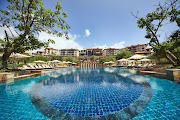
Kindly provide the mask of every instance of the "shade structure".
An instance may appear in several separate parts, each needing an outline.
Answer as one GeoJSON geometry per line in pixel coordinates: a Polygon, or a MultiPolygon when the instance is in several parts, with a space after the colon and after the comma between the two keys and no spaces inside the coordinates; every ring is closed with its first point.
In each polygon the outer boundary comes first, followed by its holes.
{"type": "Polygon", "coordinates": [[[76,63],[71,63],[74,64],[78,64],[76,63]]]}
{"type": "Polygon", "coordinates": [[[62,63],[68,64],[73,62],[68,61],[63,61],[62,63]]]}
{"type": "Polygon", "coordinates": [[[142,60],[138,60],[141,61],[153,61],[150,59],[140,59],[142,60]]]}
{"type": "Polygon", "coordinates": [[[114,62],[113,61],[109,61],[109,64],[113,64],[114,62]]]}
{"type": "Polygon", "coordinates": [[[105,62],[102,64],[109,64],[109,62],[105,62]]]}
{"type": "Polygon", "coordinates": [[[37,61],[33,61],[36,63],[44,63],[44,61],[39,60],[37,61]]]}
{"type": "Polygon", "coordinates": [[[69,61],[68,61],[65,63],[73,63],[69,61]]]}
{"type": "Polygon", "coordinates": [[[52,62],[60,63],[62,62],[58,60],[53,60],[52,62]]]}
{"type": "Polygon", "coordinates": [[[55,63],[52,61],[46,61],[49,63],[55,63]]]}
{"type": "Polygon", "coordinates": [[[137,62],[134,60],[128,60],[128,62],[137,62]]]}
{"type": "Polygon", "coordinates": [[[148,57],[146,56],[141,55],[135,54],[137,55],[134,55],[127,59],[134,59],[136,60],[148,57]]]}
{"type": "Polygon", "coordinates": [[[19,58],[23,58],[32,57],[30,56],[25,55],[23,54],[18,53],[10,55],[10,57],[19,58]]]}
{"type": "Polygon", "coordinates": [[[112,61],[108,61],[110,62],[104,62],[104,64],[113,64],[115,62],[112,61]]]}
{"type": "Polygon", "coordinates": [[[118,62],[125,61],[130,61],[127,59],[122,58],[124,59],[117,60],[118,62]]]}

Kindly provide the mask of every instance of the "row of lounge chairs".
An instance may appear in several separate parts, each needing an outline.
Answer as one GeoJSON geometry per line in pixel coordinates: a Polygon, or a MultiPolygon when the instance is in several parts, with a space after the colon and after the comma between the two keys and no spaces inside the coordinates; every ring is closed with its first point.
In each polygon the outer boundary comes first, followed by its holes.
{"type": "Polygon", "coordinates": [[[28,63],[27,65],[23,65],[23,68],[21,69],[26,70],[33,70],[46,69],[50,69],[57,68],[68,67],[66,66],[60,66],[56,64],[51,65],[49,64],[34,64],[28,63]]]}
{"type": "Polygon", "coordinates": [[[129,65],[119,64],[115,66],[117,67],[121,67],[134,68],[145,68],[152,67],[156,64],[152,63],[147,63],[143,64],[127,64],[129,65]]]}

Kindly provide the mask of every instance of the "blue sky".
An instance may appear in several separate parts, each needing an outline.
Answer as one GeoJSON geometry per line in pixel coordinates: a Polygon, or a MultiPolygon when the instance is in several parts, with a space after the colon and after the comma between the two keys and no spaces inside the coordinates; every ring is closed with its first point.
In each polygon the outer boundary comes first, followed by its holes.
{"type": "MultiPolygon", "coordinates": [[[[131,14],[132,11],[135,15],[139,10],[139,16],[141,17],[145,16],[149,12],[155,11],[156,6],[159,2],[159,0],[60,0],[60,2],[63,6],[63,10],[67,12],[68,16],[65,20],[72,27],[68,31],[70,36],[70,40],[65,40],[65,38],[60,38],[53,36],[49,35],[45,33],[40,34],[40,39],[43,40],[49,37],[55,40],[56,44],[50,46],[58,49],[65,48],[76,48],[80,49],[84,48],[101,47],[113,47],[120,48],[131,45],[136,44],[148,43],[150,41],[144,38],[146,31],[137,27],[137,21],[131,14]]],[[[160,33],[162,34],[161,40],[165,39],[164,34],[169,34],[176,29],[176,24],[163,27],[163,29],[160,33]]],[[[55,4],[57,0],[42,0],[45,6],[49,9],[54,9],[55,4]]],[[[2,8],[7,4],[4,0],[0,0],[0,7],[2,8]]],[[[161,0],[162,2],[166,0],[161,0]]]]}

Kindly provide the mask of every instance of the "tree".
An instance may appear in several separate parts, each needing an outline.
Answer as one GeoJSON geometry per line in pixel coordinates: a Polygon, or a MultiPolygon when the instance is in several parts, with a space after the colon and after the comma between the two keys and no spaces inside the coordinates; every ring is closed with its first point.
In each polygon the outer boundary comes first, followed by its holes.
{"type": "MultiPolygon", "coordinates": [[[[153,13],[148,13],[145,18],[139,18],[139,17],[134,15],[134,17],[138,19],[137,23],[139,28],[143,29],[144,28],[145,28],[147,33],[145,36],[145,38],[150,39],[149,45],[152,46],[154,51],[158,53],[164,54],[164,55],[169,62],[175,66],[179,66],[180,64],[179,58],[168,49],[168,44],[162,43],[161,44],[159,40],[160,34],[158,34],[159,29],[163,26],[165,22],[169,21],[169,23],[173,23],[173,22],[177,23],[177,26],[180,27],[180,14],[179,5],[178,7],[179,1],[177,0],[171,0],[169,1],[164,3],[164,5],[161,5],[159,2],[158,8],[157,6],[156,11],[151,12],[153,13]]],[[[174,40],[173,38],[172,40],[174,40]]]]}
{"type": "Polygon", "coordinates": [[[3,49],[4,54],[2,60],[3,60],[2,67],[3,68],[7,68],[7,61],[12,52],[16,53],[19,52],[21,53],[25,51],[37,49],[43,47],[47,47],[50,42],[54,44],[54,41],[49,39],[49,40],[44,42],[40,41],[37,37],[40,32],[45,32],[51,34],[56,35],[60,37],[64,35],[68,40],[68,33],[65,31],[71,27],[63,20],[67,17],[67,16],[66,12],[61,12],[63,8],[61,4],[58,2],[56,2],[55,10],[54,11],[46,9],[41,1],[42,0],[8,0],[9,4],[6,8],[6,10],[4,10],[0,9],[1,14],[0,19],[0,27],[7,27],[12,35],[9,35],[7,31],[5,29],[5,35],[6,37],[2,40],[0,40],[1,44],[1,49],[3,49]],[[59,27],[61,29],[61,33],[60,30],[55,30],[55,27],[59,27]],[[17,35],[15,36],[13,33],[12,28],[13,28],[17,35]]]}
{"type": "Polygon", "coordinates": [[[88,55],[85,55],[83,56],[85,61],[86,60],[88,59],[88,55]]]}
{"type": "Polygon", "coordinates": [[[107,61],[106,60],[105,58],[104,58],[100,58],[99,63],[102,64],[107,61]]]}
{"type": "Polygon", "coordinates": [[[92,62],[93,60],[94,62],[97,58],[97,56],[93,55],[91,57],[92,62]]]}
{"type": "Polygon", "coordinates": [[[118,60],[124,58],[128,58],[132,56],[132,53],[126,48],[122,48],[124,49],[120,49],[116,56],[116,60],[118,60]]]}
{"type": "Polygon", "coordinates": [[[114,61],[115,62],[116,61],[115,56],[107,56],[106,58],[106,62],[110,61],[114,61]]]}
{"type": "Polygon", "coordinates": [[[68,57],[64,59],[67,61],[73,62],[73,57],[72,56],[68,56],[68,57]]]}

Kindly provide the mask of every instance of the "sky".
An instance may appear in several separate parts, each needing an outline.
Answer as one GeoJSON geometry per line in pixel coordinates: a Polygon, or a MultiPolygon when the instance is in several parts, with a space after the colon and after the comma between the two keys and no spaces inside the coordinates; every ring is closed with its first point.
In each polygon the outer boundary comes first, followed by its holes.
{"type": "MultiPolygon", "coordinates": [[[[122,48],[130,45],[139,44],[144,44],[149,42],[149,40],[144,38],[146,33],[145,29],[141,29],[137,27],[137,19],[134,18],[131,13],[136,14],[138,10],[138,17],[144,17],[146,14],[155,10],[156,6],[159,2],[159,0],[63,0],[59,0],[63,7],[63,11],[67,11],[68,17],[64,20],[72,27],[68,31],[70,39],[71,40],[67,40],[63,37],[58,37],[42,32],[40,33],[39,38],[41,40],[46,40],[49,38],[53,39],[56,43],[49,46],[57,49],[72,48],[82,49],[85,48],[92,48],[96,47],[103,48],[107,48],[111,47],[116,48],[122,48]]],[[[160,31],[162,36],[160,39],[162,42],[165,38],[165,34],[168,35],[170,34],[177,28],[175,24],[167,25],[160,31]]],[[[48,9],[54,9],[57,0],[43,0],[44,6],[48,9]]],[[[0,8],[4,8],[7,4],[6,0],[0,0],[0,8]]],[[[0,28],[0,37],[4,37],[4,28],[0,28]]],[[[160,0],[162,3],[166,0],[160,0]]],[[[60,31],[59,27],[56,29],[60,31]]],[[[33,50],[28,52],[34,52],[33,50]]]]}

